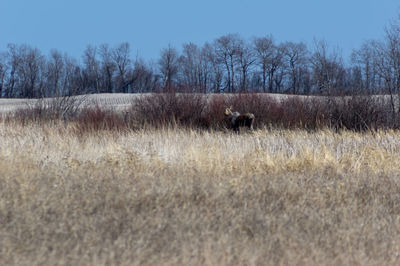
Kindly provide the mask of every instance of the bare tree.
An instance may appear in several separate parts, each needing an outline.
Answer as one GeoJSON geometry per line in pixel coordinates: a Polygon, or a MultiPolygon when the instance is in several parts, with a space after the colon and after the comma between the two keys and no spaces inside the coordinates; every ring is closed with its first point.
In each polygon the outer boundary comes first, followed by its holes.
{"type": "Polygon", "coordinates": [[[64,58],[65,71],[64,69],[65,72],[63,80],[63,88],[61,92],[57,95],[55,96],[68,96],[86,93],[84,85],[84,82],[81,74],[81,70],[79,66],[77,61],[73,58],[67,55],[64,55],[63,60],[64,58]]]}
{"type": "Polygon", "coordinates": [[[99,51],[101,58],[101,69],[102,87],[102,92],[111,93],[113,92],[113,79],[114,73],[116,69],[116,66],[112,58],[112,52],[108,44],[103,44],[99,46],[99,51]]]}
{"type": "Polygon", "coordinates": [[[160,58],[158,62],[160,71],[161,72],[163,85],[162,85],[164,89],[170,91],[173,87],[176,78],[178,73],[179,67],[179,60],[178,62],[179,56],[177,50],[170,45],[162,50],[160,58]]]}
{"type": "Polygon", "coordinates": [[[62,54],[58,51],[53,49],[52,51],[51,49],[50,55],[47,62],[47,88],[45,94],[45,96],[52,96],[61,95],[63,94],[61,90],[62,88],[62,78],[64,74],[64,67],[65,67],[63,58],[62,54]]]}
{"type": "Polygon", "coordinates": [[[257,59],[256,61],[260,68],[261,68],[262,82],[262,88],[265,93],[267,90],[267,83],[268,69],[274,53],[275,48],[276,50],[272,36],[267,37],[255,38],[253,41],[254,48],[257,59]]]}
{"type": "Polygon", "coordinates": [[[283,50],[281,46],[274,46],[274,48],[272,51],[272,56],[270,62],[267,66],[268,86],[269,93],[270,92],[276,92],[274,93],[280,92],[281,83],[282,83],[284,72],[283,67],[284,69],[283,62],[283,50]]]}
{"type": "Polygon", "coordinates": [[[179,58],[179,62],[180,82],[182,86],[189,89],[194,92],[206,92],[209,85],[210,71],[211,66],[206,50],[192,43],[188,43],[183,45],[183,50],[182,54],[179,58]]]}
{"type": "Polygon", "coordinates": [[[10,68],[10,73],[9,80],[6,92],[5,93],[5,97],[9,98],[14,97],[16,96],[18,92],[16,91],[17,75],[16,73],[22,60],[19,55],[17,45],[13,44],[8,44],[8,51],[7,56],[8,60],[8,64],[10,68]]]}
{"type": "Polygon", "coordinates": [[[134,64],[133,77],[134,82],[132,86],[133,86],[134,92],[142,93],[147,92],[151,92],[156,86],[156,80],[153,69],[146,64],[143,60],[139,59],[137,59],[134,64]]]}
{"type": "Polygon", "coordinates": [[[97,58],[97,48],[93,46],[89,45],[88,45],[84,52],[83,59],[84,67],[83,72],[87,89],[88,92],[97,93],[101,92],[100,91],[100,69],[100,63],[97,58]]]}
{"type": "Polygon", "coordinates": [[[204,82],[207,84],[209,83],[208,87],[214,92],[216,93],[220,93],[221,91],[223,75],[223,67],[218,58],[215,52],[215,48],[211,44],[207,43],[206,42],[202,50],[202,53],[204,57],[204,61],[205,67],[209,67],[209,75],[208,82],[204,82]]]}
{"type": "Polygon", "coordinates": [[[393,116],[395,119],[400,111],[400,104],[396,109],[396,103],[394,95],[400,96],[400,17],[398,20],[391,23],[389,27],[385,31],[385,39],[382,41],[378,41],[372,42],[373,49],[379,76],[384,80],[385,89],[389,93],[393,116]]]}
{"type": "Polygon", "coordinates": [[[252,67],[256,60],[255,53],[254,51],[247,42],[243,41],[239,43],[237,50],[237,56],[238,68],[240,69],[241,77],[240,76],[241,91],[247,91],[248,89],[248,77],[251,66],[252,67]]]}
{"type": "Polygon", "coordinates": [[[378,66],[377,58],[375,41],[370,40],[363,43],[359,49],[353,51],[351,57],[352,64],[360,68],[361,79],[361,83],[362,89],[369,93],[377,92],[380,86],[380,78],[378,72],[377,66],[378,66]]]}
{"type": "Polygon", "coordinates": [[[13,64],[12,75],[12,86],[14,91],[15,84],[19,90],[15,92],[17,96],[26,98],[41,97],[43,86],[42,80],[42,76],[44,68],[44,64],[45,60],[38,49],[30,47],[26,45],[15,46],[9,46],[11,54],[11,59],[13,64]]]}
{"type": "Polygon", "coordinates": [[[227,74],[227,92],[235,92],[235,67],[237,60],[236,60],[238,53],[239,47],[242,41],[238,34],[229,34],[221,37],[215,40],[214,44],[215,50],[215,54],[217,57],[217,59],[225,65],[227,74]]]}
{"type": "Polygon", "coordinates": [[[7,63],[7,54],[5,53],[0,53],[0,98],[3,97],[4,97],[4,91],[6,87],[6,80],[9,68],[8,64],[7,63]]]}
{"type": "Polygon", "coordinates": [[[289,90],[294,94],[297,94],[299,91],[300,82],[302,71],[306,66],[307,61],[308,57],[308,51],[306,45],[303,43],[286,42],[282,44],[283,58],[285,64],[288,68],[288,74],[290,78],[290,86],[289,90]]]}
{"type": "Polygon", "coordinates": [[[180,67],[181,71],[182,83],[185,87],[189,88],[193,91],[199,91],[201,87],[202,79],[201,56],[201,51],[198,46],[192,43],[188,43],[183,45],[183,51],[182,55],[179,59],[180,67]]]}
{"type": "Polygon", "coordinates": [[[315,41],[315,49],[310,61],[312,65],[313,69],[313,78],[318,92],[323,94],[330,95],[334,92],[338,92],[344,88],[344,77],[345,71],[343,65],[343,61],[340,53],[336,50],[329,52],[327,43],[324,41],[315,41]]]}
{"type": "Polygon", "coordinates": [[[130,67],[131,60],[130,59],[130,47],[129,43],[123,43],[111,51],[111,57],[113,61],[116,66],[117,70],[116,82],[117,86],[117,91],[125,93],[128,92],[128,86],[133,82],[130,80],[128,80],[127,76],[129,71],[131,70],[130,67]]]}
{"type": "MultiPolygon", "coordinates": [[[[386,75],[386,79],[391,79],[390,86],[391,93],[397,93],[398,100],[400,97],[400,15],[399,18],[391,23],[389,27],[385,31],[386,50],[387,64],[390,69],[386,75]]],[[[397,112],[400,113],[400,104],[399,104],[397,112]]]]}

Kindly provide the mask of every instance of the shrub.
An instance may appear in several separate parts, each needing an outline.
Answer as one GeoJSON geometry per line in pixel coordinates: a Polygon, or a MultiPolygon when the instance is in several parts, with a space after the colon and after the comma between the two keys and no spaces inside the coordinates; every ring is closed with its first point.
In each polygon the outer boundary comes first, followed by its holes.
{"type": "Polygon", "coordinates": [[[75,118],[79,112],[80,105],[83,103],[84,97],[76,98],[78,97],[56,97],[58,98],[40,99],[31,104],[28,103],[25,108],[18,109],[14,114],[8,116],[7,120],[11,119],[15,121],[19,122],[23,125],[30,122],[39,123],[48,122],[52,121],[53,122],[60,120],[69,121],[75,118]]]}
{"type": "Polygon", "coordinates": [[[281,96],[282,98],[275,97],[265,94],[252,93],[244,94],[226,94],[216,95],[186,94],[167,93],[163,94],[151,94],[146,96],[134,103],[132,110],[136,118],[142,126],[147,125],[158,127],[170,125],[185,126],[195,128],[223,129],[228,126],[224,113],[225,107],[233,107],[233,110],[242,113],[250,112],[255,115],[254,128],[276,128],[316,130],[323,128],[343,129],[360,131],[369,129],[374,130],[382,128],[397,128],[399,123],[390,112],[390,104],[382,98],[362,96],[334,97],[328,97],[281,96]]]}
{"type": "Polygon", "coordinates": [[[118,114],[117,112],[111,110],[107,110],[103,109],[98,106],[94,106],[96,107],[83,108],[80,112],[75,121],[75,130],[77,134],[82,135],[88,133],[105,130],[110,131],[114,130],[119,131],[130,129],[135,129],[133,121],[129,116],[129,113],[118,114]]]}
{"type": "Polygon", "coordinates": [[[82,108],[78,102],[61,99],[45,101],[41,100],[34,104],[18,111],[14,115],[3,118],[4,121],[16,121],[23,124],[30,123],[38,123],[60,121],[68,121],[76,123],[76,129],[79,134],[102,130],[129,130],[146,127],[158,128],[175,126],[197,129],[206,129],[221,130],[227,128],[229,124],[224,114],[225,108],[230,107],[235,111],[242,113],[251,113],[255,114],[254,128],[275,128],[317,130],[324,128],[330,128],[336,130],[342,129],[359,131],[385,129],[399,129],[399,114],[393,113],[391,103],[383,97],[363,96],[329,97],[282,96],[278,97],[258,93],[236,94],[214,94],[172,93],[162,93],[148,94],[135,98],[129,110],[122,112],[104,109],[99,106],[82,108]]]}
{"type": "Polygon", "coordinates": [[[194,94],[190,93],[184,94],[171,92],[173,93],[152,94],[146,95],[138,99],[133,103],[130,111],[134,114],[135,118],[140,125],[144,126],[148,125],[154,127],[176,126],[195,127],[209,127],[207,120],[203,119],[202,115],[203,111],[207,104],[207,101],[205,96],[201,94],[194,94]]]}
{"type": "Polygon", "coordinates": [[[371,130],[394,128],[398,128],[398,122],[391,111],[390,103],[383,98],[366,96],[353,96],[349,97],[346,97],[331,99],[327,105],[329,109],[330,121],[331,127],[338,129],[344,129],[360,131],[371,130]]]}
{"type": "Polygon", "coordinates": [[[301,128],[309,130],[314,130],[322,128],[328,126],[325,119],[327,112],[324,101],[323,99],[315,98],[301,98],[298,96],[293,96],[282,101],[280,109],[282,113],[278,114],[281,119],[281,126],[285,128],[301,128]]]}

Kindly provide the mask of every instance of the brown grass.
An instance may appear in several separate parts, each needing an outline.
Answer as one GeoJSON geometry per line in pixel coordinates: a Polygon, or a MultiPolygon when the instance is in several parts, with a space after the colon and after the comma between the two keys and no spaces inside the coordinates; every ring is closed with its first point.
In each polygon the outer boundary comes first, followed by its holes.
{"type": "Polygon", "coordinates": [[[0,122],[0,265],[270,265],[285,264],[308,265],[398,265],[400,261],[400,136],[398,131],[384,131],[369,133],[287,130],[258,130],[251,134],[240,134],[174,129],[127,131],[99,131],[77,137],[73,123],[36,126],[32,124],[24,125],[0,122]]]}

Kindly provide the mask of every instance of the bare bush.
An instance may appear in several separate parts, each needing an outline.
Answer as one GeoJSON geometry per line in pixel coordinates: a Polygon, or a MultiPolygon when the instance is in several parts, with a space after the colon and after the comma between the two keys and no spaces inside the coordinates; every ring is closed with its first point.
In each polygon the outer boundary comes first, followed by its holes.
{"type": "Polygon", "coordinates": [[[66,121],[76,117],[82,104],[85,100],[84,96],[75,97],[65,96],[64,97],[46,98],[42,98],[31,102],[27,102],[26,107],[19,109],[13,114],[9,114],[8,116],[11,116],[22,123],[33,122],[40,122],[60,120],[66,121]]]}
{"type": "Polygon", "coordinates": [[[353,96],[351,97],[337,97],[327,103],[330,119],[329,122],[331,127],[337,129],[343,129],[361,131],[369,130],[386,129],[390,128],[394,129],[398,128],[399,124],[391,111],[391,103],[383,98],[364,96],[353,96]]]}
{"type": "Polygon", "coordinates": [[[83,122],[83,126],[88,121],[87,125],[94,125],[90,122],[98,121],[94,128],[102,129],[106,128],[110,130],[114,127],[117,131],[124,127],[128,130],[150,127],[156,128],[165,127],[183,127],[195,129],[224,130],[232,125],[225,116],[225,109],[230,106],[239,113],[252,113],[256,118],[253,123],[254,129],[269,128],[298,129],[315,130],[327,128],[338,130],[342,129],[360,131],[386,129],[398,129],[400,124],[399,116],[393,113],[390,99],[383,96],[366,96],[320,97],[286,96],[277,97],[266,94],[251,93],[239,94],[213,94],[175,93],[157,93],[155,94],[146,94],[134,97],[130,106],[118,109],[108,108],[103,105],[104,101],[93,104],[83,105],[84,97],[64,97],[48,99],[42,99],[12,114],[5,115],[11,119],[17,120],[24,124],[30,122],[58,121],[56,120],[83,122]]]}
{"type": "Polygon", "coordinates": [[[161,93],[157,94],[153,94],[147,95],[135,101],[132,106],[132,111],[140,125],[149,125],[155,127],[161,127],[175,125],[190,127],[206,127],[208,126],[206,122],[202,117],[203,110],[205,109],[207,102],[205,97],[201,94],[175,93],[161,93]]]}
{"type": "Polygon", "coordinates": [[[75,129],[75,133],[80,136],[94,133],[100,131],[110,131],[119,132],[128,130],[132,130],[136,129],[135,125],[135,121],[132,117],[129,112],[119,113],[111,110],[103,109],[98,106],[93,107],[87,107],[80,110],[79,115],[74,119],[75,129]]]}

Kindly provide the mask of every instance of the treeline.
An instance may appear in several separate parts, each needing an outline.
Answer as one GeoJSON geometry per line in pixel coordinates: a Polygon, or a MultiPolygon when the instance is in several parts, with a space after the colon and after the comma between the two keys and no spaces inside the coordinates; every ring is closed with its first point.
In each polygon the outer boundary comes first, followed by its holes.
{"type": "Polygon", "coordinates": [[[257,92],[330,95],[367,94],[386,93],[392,95],[400,93],[400,22],[396,21],[386,28],[384,40],[367,41],[358,49],[353,52],[350,59],[345,62],[339,49],[331,49],[326,42],[315,40],[311,49],[303,43],[287,42],[277,43],[272,36],[258,37],[247,40],[236,34],[229,34],[218,38],[201,46],[191,43],[184,44],[180,51],[170,46],[162,50],[157,61],[152,63],[131,55],[131,47],[127,42],[111,48],[108,44],[97,46],[88,46],[79,60],[57,50],[52,50],[49,55],[44,55],[39,49],[26,45],[9,44],[7,50],[0,53],[0,97],[13,98],[35,98],[95,93],[138,93],[164,91],[177,91],[211,93],[257,92]]]}

